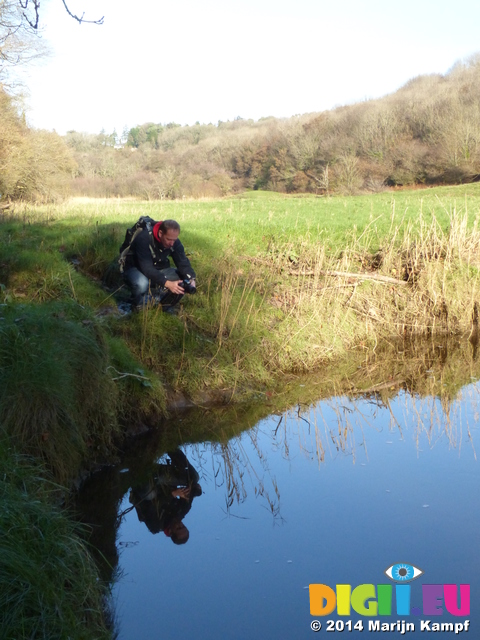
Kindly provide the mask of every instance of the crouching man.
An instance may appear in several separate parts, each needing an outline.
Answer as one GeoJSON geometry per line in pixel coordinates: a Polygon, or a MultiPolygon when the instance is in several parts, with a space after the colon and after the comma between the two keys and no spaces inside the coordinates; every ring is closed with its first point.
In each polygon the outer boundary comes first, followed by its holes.
{"type": "Polygon", "coordinates": [[[144,228],[134,239],[125,260],[124,280],[132,293],[132,304],[139,310],[146,307],[160,304],[165,312],[174,313],[173,308],[181,299],[185,293],[196,293],[195,273],[179,239],[180,225],[174,220],[165,220],[153,224],[152,229],[144,228]],[[169,259],[171,257],[175,266],[171,266],[169,259]]]}

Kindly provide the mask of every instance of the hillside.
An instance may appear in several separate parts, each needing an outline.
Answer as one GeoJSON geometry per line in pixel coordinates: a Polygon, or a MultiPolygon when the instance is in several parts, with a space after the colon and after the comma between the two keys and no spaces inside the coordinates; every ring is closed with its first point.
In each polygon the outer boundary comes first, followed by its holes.
{"type": "Polygon", "coordinates": [[[480,172],[480,56],[476,55],[465,62],[457,63],[447,74],[420,76],[411,80],[396,92],[379,99],[336,108],[330,111],[293,116],[287,119],[263,118],[258,121],[238,119],[233,121],[183,126],[172,123],[165,124],[145,123],[126,131],[119,137],[117,133],[93,135],[70,132],[64,138],[78,163],[71,189],[75,195],[104,196],[135,196],[147,199],[189,197],[218,197],[250,189],[259,189],[290,193],[314,193],[318,194],[375,192],[390,187],[441,184],[455,184],[477,180],[480,172]]]}
{"type": "Polygon", "coordinates": [[[466,61],[455,64],[447,74],[420,76],[411,80],[396,92],[387,96],[323,112],[298,115],[285,119],[268,117],[255,121],[238,118],[233,121],[183,126],[173,123],[144,123],[123,132],[92,134],[71,131],[65,136],[28,127],[22,109],[4,89],[0,87],[0,205],[17,200],[41,202],[61,199],[69,195],[108,197],[134,197],[148,200],[183,198],[220,197],[248,190],[267,190],[285,193],[356,194],[407,186],[457,184],[479,180],[480,173],[480,53],[466,61]]]}

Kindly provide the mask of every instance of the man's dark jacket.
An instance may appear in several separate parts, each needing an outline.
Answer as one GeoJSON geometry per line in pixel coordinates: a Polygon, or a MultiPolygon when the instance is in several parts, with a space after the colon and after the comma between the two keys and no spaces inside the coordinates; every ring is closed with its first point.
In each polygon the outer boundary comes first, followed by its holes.
{"type": "Polygon", "coordinates": [[[171,257],[182,279],[196,277],[190,262],[185,253],[184,247],[178,238],[171,248],[165,248],[149,234],[148,230],[144,229],[135,239],[132,244],[129,253],[126,258],[125,270],[135,267],[149,279],[153,285],[160,286],[164,286],[167,279],[160,271],[171,267],[168,257],[171,257]],[[153,256],[151,248],[153,248],[153,256]]]}

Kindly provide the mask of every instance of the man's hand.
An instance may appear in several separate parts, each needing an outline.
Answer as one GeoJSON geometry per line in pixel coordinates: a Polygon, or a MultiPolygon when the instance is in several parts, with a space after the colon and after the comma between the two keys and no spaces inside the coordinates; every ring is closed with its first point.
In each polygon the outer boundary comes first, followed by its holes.
{"type": "Polygon", "coordinates": [[[182,498],[188,501],[190,493],[190,488],[179,488],[177,489],[172,491],[172,496],[182,498]]]}
{"type": "Polygon", "coordinates": [[[174,281],[168,281],[168,279],[165,283],[165,288],[169,290],[171,293],[181,295],[185,293],[185,292],[184,288],[179,285],[183,282],[182,280],[174,281]]]}

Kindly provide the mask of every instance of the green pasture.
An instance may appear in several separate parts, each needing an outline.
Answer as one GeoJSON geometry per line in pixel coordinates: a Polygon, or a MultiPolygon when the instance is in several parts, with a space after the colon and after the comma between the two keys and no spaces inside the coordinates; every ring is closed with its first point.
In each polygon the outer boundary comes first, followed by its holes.
{"type": "Polygon", "coordinates": [[[126,228],[142,215],[148,215],[155,219],[175,218],[182,226],[181,238],[197,271],[200,287],[219,261],[235,262],[238,268],[245,266],[244,258],[265,255],[283,245],[286,261],[294,261],[302,250],[321,246],[328,255],[337,255],[349,244],[372,253],[378,250],[394,227],[403,228],[410,224],[415,235],[420,216],[426,224],[434,217],[443,230],[447,230],[454,215],[467,215],[471,225],[480,210],[480,184],[344,197],[289,196],[268,192],[252,192],[225,199],[197,201],[154,201],[73,199],[62,204],[20,208],[0,219],[1,240],[0,283],[5,300],[20,302],[24,298],[34,303],[68,298],[94,309],[112,302],[98,284],[100,279],[112,285],[120,284],[115,268],[115,262],[126,228]],[[90,277],[82,277],[76,267],[80,264],[82,272],[90,277]]]}
{"type": "MultiPolygon", "coordinates": [[[[165,403],[159,388],[171,388],[192,394],[209,389],[240,389],[274,382],[287,372],[307,372],[361,344],[372,345],[383,335],[445,329],[441,302],[464,291],[451,308],[449,329],[463,327],[470,319],[476,295],[477,263],[464,255],[476,255],[471,246],[464,250],[460,247],[475,230],[480,207],[480,184],[344,197],[290,196],[267,192],[252,192],[217,200],[137,201],[126,199],[99,200],[76,198],[59,205],[21,206],[1,218],[0,302],[7,305],[9,319],[19,310],[26,315],[31,307],[42,307],[43,312],[95,329],[102,338],[110,376],[119,384],[128,385],[141,394],[143,407],[155,398],[159,410],[165,403]],[[126,229],[143,214],[156,219],[175,218],[182,226],[181,238],[198,275],[198,295],[186,298],[179,318],[166,317],[154,309],[143,315],[118,316],[117,303],[128,296],[115,263],[126,229]],[[371,281],[336,280],[324,276],[327,269],[342,273],[365,272],[375,268],[381,276],[419,281],[417,271],[430,281],[422,286],[438,288],[424,299],[417,289],[410,289],[408,303],[400,287],[393,292],[371,281]],[[429,318],[419,320],[418,309],[431,306],[429,318]],[[454,261],[447,271],[443,268],[444,254],[454,261]],[[374,256],[382,252],[382,266],[374,265],[374,256]],[[437,255],[438,261],[430,265],[430,255],[437,255]]],[[[131,415],[131,406],[122,408],[123,414],[131,415]]],[[[120,404],[126,394],[117,394],[120,404]]]]}
{"type": "Polygon", "coordinates": [[[255,254],[268,246],[270,240],[281,241],[307,240],[324,243],[332,250],[341,250],[355,229],[359,233],[372,226],[381,241],[393,224],[415,222],[421,214],[428,221],[434,215],[442,226],[446,226],[451,215],[467,213],[473,219],[480,209],[480,184],[474,184],[407,191],[387,192],[369,195],[341,197],[291,196],[269,192],[256,191],[218,200],[141,201],[125,199],[98,200],[77,198],[56,206],[27,207],[20,213],[2,223],[5,233],[22,233],[32,241],[34,250],[42,240],[50,245],[47,249],[86,249],[85,244],[93,245],[101,235],[110,258],[114,256],[126,228],[141,215],[149,215],[155,219],[174,218],[182,225],[182,242],[203,256],[217,257],[231,248],[250,254],[255,254]],[[32,229],[25,235],[26,227],[41,226],[37,233],[32,229]]]}
{"type": "Polygon", "coordinates": [[[285,373],[310,371],[360,345],[368,347],[385,335],[463,328],[470,321],[475,300],[478,270],[472,243],[480,207],[480,184],[467,185],[346,197],[290,196],[267,192],[252,192],[217,200],[137,201],[126,199],[99,200],[76,198],[58,205],[18,206],[0,219],[0,301],[3,305],[4,327],[17,321],[16,332],[29,322],[18,323],[18,317],[34,315],[39,326],[63,339],[57,324],[70,322],[95,334],[109,378],[130,391],[114,394],[117,414],[130,417],[137,406],[151,406],[154,399],[158,412],[165,406],[165,388],[195,394],[210,389],[235,389],[237,395],[245,388],[276,384],[285,373]],[[182,311],[178,318],[167,317],[154,309],[145,314],[118,315],[117,303],[128,298],[115,261],[126,230],[142,214],[157,219],[175,218],[182,226],[181,238],[198,274],[198,295],[185,297],[182,311]],[[409,289],[383,286],[372,280],[333,279],[324,274],[333,268],[337,273],[370,272],[399,280],[415,277],[415,287],[409,289]],[[446,327],[443,309],[448,299],[450,324],[446,327]],[[417,312],[424,308],[430,309],[428,318],[422,319],[417,312]],[[453,261],[447,270],[443,267],[445,255],[453,261]],[[383,251],[380,267],[372,258],[383,251]],[[433,254],[439,259],[434,263],[428,262],[433,254]]]}

